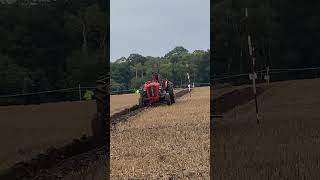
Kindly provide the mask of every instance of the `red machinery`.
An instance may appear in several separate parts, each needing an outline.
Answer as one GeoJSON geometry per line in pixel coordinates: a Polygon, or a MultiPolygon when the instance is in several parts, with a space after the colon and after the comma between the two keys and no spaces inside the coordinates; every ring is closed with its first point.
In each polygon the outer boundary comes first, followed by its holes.
{"type": "Polygon", "coordinates": [[[158,74],[153,72],[152,77],[152,81],[147,81],[149,82],[144,83],[142,92],[140,93],[139,104],[141,106],[151,105],[155,103],[161,102],[165,102],[169,105],[170,105],[175,102],[175,98],[173,90],[173,83],[167,80],[165,80],[161,83],[160,83],[158,74]]]}
{"type": "Polygon", "coordinates": [[[153,103],[161,101],[160,100],[160,84],[157,82],[151,82],[149,81],[145,83],[144,86],[145,87],[149,102],[149,103],[153,104],[153,103]]]}

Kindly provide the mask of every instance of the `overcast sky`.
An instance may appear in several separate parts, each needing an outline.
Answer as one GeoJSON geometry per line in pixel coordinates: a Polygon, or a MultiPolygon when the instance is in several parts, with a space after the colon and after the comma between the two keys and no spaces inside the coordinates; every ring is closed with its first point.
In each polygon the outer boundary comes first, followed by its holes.
{"type": "Polygon", "coordinates": [[[177,46],[182,46],[191,51],[198,50],[206,50],[210,48],[210,0],[111,0],[110,3],[111,7],[110,20],[111,35],[110,40],[110,57],[112,62],[121,57],[127,57],[132,53],[137,53],[146,56],[163,56],[172,49],[177,46]]]}

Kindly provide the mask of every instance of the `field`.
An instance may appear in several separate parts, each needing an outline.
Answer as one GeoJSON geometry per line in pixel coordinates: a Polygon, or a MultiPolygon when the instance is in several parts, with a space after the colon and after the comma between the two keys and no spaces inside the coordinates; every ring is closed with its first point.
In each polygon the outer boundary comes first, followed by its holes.
{"type": "Polygon", "coordinates": [[[214,149],[214,179],[320,179],[319,173],[320,163],[320,123],[319,119],[320,95],[320,79],[314,79],[312,80],[300,80],[272,83],[269,88],[260,95],[258,99],[260,111],[260,125],[256,123],[255,107],[253,101],[244,105],[237,107],[225,114],[224,119],[216,119],[215,135],[213,139],[214,149]]]}
{"type": "MultiPolygon", "coordinates": [[[[74,138],[80,138],[83,134],[91,135],[91,124],[90,122],[96,110],[96,105],[94,101],[83,101],[81,102],[67,102],[51,103],[35,105],[4,106],[0,107],[0,120],[1,124],[0,129],[1,134],[0,139],[1,143],[0,164],[0,172],[5,169],[11,166],[15,163],[24,160],[28,160],[40,153],[44,153],[50,146],[59,147],[71,142],[74,138]]],[[[127,94],[125,95],[111,95],[111,101],[112,105],[110,110],[111,114],[138,103],[138,95],[134,94],[127,94]]]]}
{"type": "Polygon", "coordinates": [[[110,98],[110,112],[111,116],[114,112],[117,112],[126,108],[128,108],[136,104],[138,104],[139,95],[137,94],[124,94],[122,95],[112,95],[110,98]]]}
{"type": "Polygon", "coordinates": [[[186,95],[177,100],[176,104],[169,106],[165,105],[161,106],[148,108],[135,116],[129,117],[128,121],[117,124],[111,131],[111,179],[117,179],[140,178],[138,179],[175,178],[209,179],[209,116],[210,94],[209,87],[197,88],[192,92],[192,97],[186,95]]]}
{"type": "MultiPolygon", "coordinates": [[[[224,118],[215,120],[214,136],[211,140],[213,147],[213,161],[215,179],[293,179],[320,179],[319,171],[320,161],[320,123],[318,114],[320,105],[320,78],[311,80],[298,80],[272,83],[269,87],[265,85],[261,86],[266,89],[258,97],[260,116],[260,125],[257,124],[253,101],[232,109],[224,114],[224,118]]],[[[131,116],[125,122],[120,122],[111,130],[111,179],[120,179],[136,178],[143,179],[171,178],[192,179],[208,179],[209,173],[209,120],[210,92],[208,87],[194,89],[191,97],[186,95],[178,99],[176,104],[170,106],[164,105],[144,109],[141,113],[131,116]]],[[[86,102],[73,102],[53,103],[37,105],[0,107],[1,127],[0,126],[1,135],[0,171],[12,165],[16,162],[29,159],[42,152],[51,146],[58,147],[68,143],[84,134],[91,135],[90,121],[97,108],[94,101],[86,102]]],[[[111,96],[111,114],[135,104],[138,97],[136,94],[111,96]]],[[[97,168],[104,163],[100,160],[82,172],[69,175],[64,179],[90,179],[104,176],[104,168],[97,168]]],[[[215,98],[225,93],[242,87],[217,89],[213,94],[215,98]]]]}
{"type": "Polygon", "coordinates": [[[72,173],[63,178],[63,180],[106,180],[107,172],[105,168],[106,166],[104,161],[102,160],[100,160],[92,164],[90,164],[88,168],[76,173],[72,173]]]}
{"type": "MultiPolygon", "coordinates": [[[[91,124],[90,122],[96,110],[96,105],[94,101],[83,101],[81,102],[67,102],[40,104],[41,105],[14,106],[0,107],[1,124],[0,129],[2,136],[0,136],[1,143],[0,164],[0,175],[3,170],[8,168],[18,162],[29,160],[35,157],[41,153],[46,153],[49,148],[54,147],[58,148],[71,143],[74,139],[78,139],[83,135],[91,136],[91,124]]],[[[117,95],[111,96],[111,114],[132,106],[138,102],[138,95],[134,94],[130,94],[126,95],[117,95]]],[[[95,177],[98,178],[105,175],[105,173],[101,172],[103,168],[98,168],[95,164],[103,164],[102,159],[89,166],[95,167],[85,169],[81,172],[72,174],[65,179],[83,179],[95,177]]]]}
{"type": "Polygon", "coordinates": [[[72,102],[52,103],[37,105],[0,107],[0,120],[1,124],[0,129],[1,134],[0,139],[1,144],[0,163],[0,171],[11,166],[15,163],[22,160],[27,160],[38,154],[46,151],[49,147],[53,146],[58,147],[71,142],[75,138],[79,138],[84,134],[90,135],[91,133],[90,121],[96,110],[95,102],[72,102]]]}

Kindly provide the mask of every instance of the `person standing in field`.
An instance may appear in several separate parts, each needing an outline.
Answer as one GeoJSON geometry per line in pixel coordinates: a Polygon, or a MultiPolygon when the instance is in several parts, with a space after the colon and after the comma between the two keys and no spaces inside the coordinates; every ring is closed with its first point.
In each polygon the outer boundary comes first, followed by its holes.
{"type": "Polygon", "coordinates": [[[88,100],[92,100],[92,96],[94,95],[94,92],[90,90],[87,90],[84,95],[84,99],[88,101],[88,100]]]}

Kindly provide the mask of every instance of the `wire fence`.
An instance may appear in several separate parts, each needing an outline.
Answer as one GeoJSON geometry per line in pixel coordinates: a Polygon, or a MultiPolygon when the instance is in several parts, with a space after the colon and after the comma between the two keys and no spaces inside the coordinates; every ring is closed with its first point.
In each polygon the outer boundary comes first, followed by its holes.
{"type": "MultiPolygon", "coordinates": [[[[309,68],[298,68],[276,69],[269,69],[269,73],[265,68],[264,70],[256,71],[257,77],[257,83],[261,83],[266,82],[265,75],[269,75],[270,79],[270,82],[279,81],[289,80],[300,79],[304,79],[319,78],[320,76],[320,67],[311,67],[309,68]]],[[[240,74],[234,74],[226,75],[226,74],[212,77],[212,81],[213,85],[217,87],[225,87],[221,84],[234,85],[239,85],[250,84],[252,83],[249,77],[251,73],[244,73],[240,74]]]]}
{"type": "Polygon", "coordinates": [[[86,90],[90,90],[92,88],[81,88],[79,92],[79,88],[66,88],[64,89],[60,89],[43,91],[26,93],[15,94],[1,95],[0,96],[0,105],[4,106],[9,105],[18,105],[35,104],[46,103],[50,102],[71,101],[78,101],[82,99],[86,90]]]}
{"type": "MultiPolygon", "coordinates": [[[[82,101],[85,95],[88,90],[93,91],[94,91],[95,87],[83,87],[79,85],[78,87],[67,88],[42,91],[35,92],[21,93],[12,94],[0,95],[0,106],[28,104],[36,104],[52,102],[73,101],[82,101]]],[[[136,89],[119,89],[115,91],[110,91],[110,95],[117,95],[135,93],[136,89]]],[[[203,86],[210,86],[210,83],[194,83],[195,88],[196,87],[203,86]]],[[[174,88],[187,88],[187,84],[186,86],[177,86],[174,88]]]]}
{"type": "MultiPolygon", "coordinates": [[[[291,72],[296,71],[294,72],[301,71],[318,70],[320,70],[320,67],[314,67],[310,68],[299,68],[283,69],[269,69],[269,74],[274,74],[287,72],[291,72]]],[[[244,76],[250,76],[248,75],[252,73],[242,73],[244,74],[239,74],[227,75],[227,74],[215,76],[216,78],[212,79],[215,80],[228,79],[228,78],[244,76]]],[[[256,71],[257,74],[262,73],[266,73],[267,71],[266,69],[262,69],[264,70],[256,71]]]]}
{"type": "MultiPolygon", "coordinates": [[[[81,87],[82,86],[76,87],[51,90],[35,92],[23,93],[0,95],[0,105],[32,104],[36,104],[49,102],[70,101],[81,101],[87,90],[93,91],[96,87],[81,87]]],[[[298,68],[276,69],[269,69],[270,82],[286,80],[301,79],[320,78],[320,67],[311,67],[309,68],[298,68]]],[[[212,80],[212,85],[216,87],[216,88],[223,87],[230,85],[239,85],[250,84],[252,83],[248,76],[252,73],[244,73],[240,74],[235,74],[214,76],[212,80]]],[[[110,95],[115,95],[135,93],[135,89],[119,89],[116,91],[110,91],[110,95]]],[[[267,81],[263,77],[267,74],[267,70],[265,69],[256,72],[258,78],[256,83],[262,83],[267,81]]],[[[195,82],[190,85],[196,87],[205,86],[210,86],[210,83],[201,83],[195,82]]],[[[183,85],[176,85],[175,88],[187,88],[187,84],[183,85]]]]}

